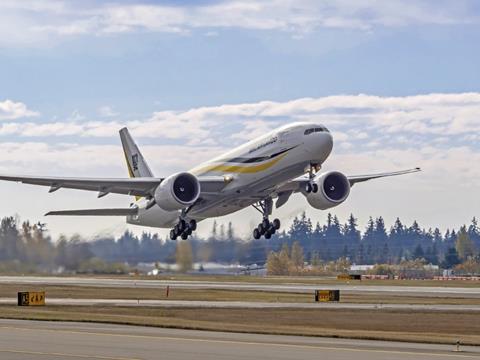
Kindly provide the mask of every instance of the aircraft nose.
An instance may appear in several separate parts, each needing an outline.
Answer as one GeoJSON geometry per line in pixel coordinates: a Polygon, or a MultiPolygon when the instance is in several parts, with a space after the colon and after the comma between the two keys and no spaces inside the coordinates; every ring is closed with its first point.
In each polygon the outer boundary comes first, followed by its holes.
{"type": "Polygon", "coordinates": [[[311,155],[314,155],[315,159],[321,162],[325,161],[330,154],[333,148],[333,138],[331,134],[327,132],[324,132],[315,137],[311,137],[312,141],[308,147],[311,155]]]}
{"type": "Polygon", "coordinates": [[[326,133],[324,134],[326,139],[325,140],[325,146],[328,150],[328,154],[329,153],[332,151],[333,147],[333,138],[331,134],[332,133],[326,133]]]}

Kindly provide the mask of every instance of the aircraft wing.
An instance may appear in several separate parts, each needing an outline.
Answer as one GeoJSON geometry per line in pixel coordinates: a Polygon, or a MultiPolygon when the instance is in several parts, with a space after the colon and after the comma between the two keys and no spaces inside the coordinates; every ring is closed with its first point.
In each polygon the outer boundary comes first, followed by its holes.
{"type": "MultiPolygon", "coordinates": [[[[50,187],[49,192],[53,192],[61,188],[75,189],[91,191],[98,191],[98,197],[104,196],[110,193],[130,195],[144,197],[152,196],[156,188],[163,180],[163,178],[146,177],[126,178],[85,178],[63,177],[14,176],[7,175],[0,175],[0,180],[19,182],[27,184],[46,186],[50,187]]],[[[202,193],[215,193],[220,191],[228,184],[229,180],[223,177],[207,176],[209,177],[199,177],[202,193]]]]}
{"type": "Polygon", "coordinates": [[[49,192],[53,192],[61,188],[75,189],[93,191],[98,191],[98,196],[101,197],[110,193],[122,194],[138,196],[147,196],[152,194],[156,187],[160,184],[163,179],[159,178],[85,178],[63,177],[48,177],[26,176],[20,176],[0,175],[0,180],[19,182],[26,184],[50,186],[49,192]]]}
{"type": "MultiPolygon", "coordinates": [[[[309,180],[308,176],[304,175],[299,177],[280,186],[275,192],[278,198],[276,206],[277,208],[285,204],[288,200],[291,194],[302,191],[310,180],[309,180]]],[[[352,186],[357,183],[379,178],[395,176],[403,175],[418,172],[422,170],[419,167],[411,169],[401,171],[380,173],[363,175],[347,176],[351,187],[352,186]]]]}
{"type": "Polygon", "coordinates": [[[415,167],[417,168],[400,171],[392,172],[381,173],[366,175],[349,176],[347,177],[349,181],[351,186],[352,186],[357,183],[379,178],[395,176],[403,175],[418,172],[422,170],[418,167],[415,167]]]}

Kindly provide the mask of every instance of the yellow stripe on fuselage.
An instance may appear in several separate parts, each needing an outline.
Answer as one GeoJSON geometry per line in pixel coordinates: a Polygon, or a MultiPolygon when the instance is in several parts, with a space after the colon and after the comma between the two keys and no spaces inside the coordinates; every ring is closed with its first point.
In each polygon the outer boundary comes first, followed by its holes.
{"type": "Polygon", "coordinates": [[[225,163],[214,165],[207,166],[193,171],[196,175],[204,175],[205,173],[212,172],[238,173],[257,173],[269,169],[277,163],[287,155],[286,153],[281,155],[274,159],[262,164],[257,165],[253,164],[246,164],[242,166],[238,165],[229,165],[225,163]]]}

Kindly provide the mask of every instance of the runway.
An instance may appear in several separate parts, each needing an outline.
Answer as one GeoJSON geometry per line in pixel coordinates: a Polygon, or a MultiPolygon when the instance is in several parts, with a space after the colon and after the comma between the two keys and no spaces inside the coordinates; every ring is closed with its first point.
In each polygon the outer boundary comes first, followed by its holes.
{"type": "Polygon", "coordinates": [[[344,293],[358,294],[359,293],[388,293],[394,295],[406,295],[441,296],[445,297],[452,296],[456,296],[480,298],[480,283],[478,287],[447,287],[437,286],[433,287],[421,286],[396,286],[362,285],[337,284],[333,285],[285,283],[279,284],[266,283],[268,284],[240,282],[185,281],[171,280],[147,280],[125,279],[101,278],[69,277],[47,277],[25,276],[0,276],[0,284],[18,284],[51,285],[87,286],[100,287],[149,288],[163,288],[168,285],[174,288],[203,289],[215,289],[248,290],[282,292],[294,292],[305,293],[324,288],[334,288],[340,290],[344,293]]]}
{"type": "Polygon", "coordinates": [[[462,352],[453,352],[455,346],[373,341],[350,340],[323,338],[195,331],[101,324],[26,321],[18,320],[0,320],[0,358],[16,360],[33,358],[49,360],[66,359],[141,360],[154,359],[196,360],[227,359],[310,359],[319,358],[333,360],[347,359],[364,360],[378,360],[387,358],[391,360],[428,359],[478,359],[480,355],[480,348],[461,346],[462,352]]]}
{"type": "MultiPolygon", "coordinates": [[[[359,303],[345,303],[337,302],[324,303],[278,302],[231,301],[207,301],[185,300],[150,300],[106,299],[93,299],[47,298],[46,305],[79,306],[103,306],[152,307],[175,308],[219,308],[242,309],[273,309],[277,308],[298,309],[345,309],[368,310],[379,310],[383,309],[388,310],[435,311],[462,312],[466,311],[471,312],[480,312],[480,305],[459,305],[437,304],[403,304],[359,303]]],[[[17,299],[11,298],[0,298],[0,304],[16,305],[17,299]]]]}

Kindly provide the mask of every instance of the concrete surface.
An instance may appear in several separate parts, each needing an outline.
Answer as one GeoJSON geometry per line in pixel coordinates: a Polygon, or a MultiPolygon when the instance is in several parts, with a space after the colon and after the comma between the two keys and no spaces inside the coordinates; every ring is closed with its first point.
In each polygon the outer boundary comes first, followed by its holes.
{"type": "Polygon", "coordinates": [[[197,360],[236,359],[318,359],[341,360],[339,359],[372,360],[388,359],[392,360],[421,359],[479,359],[480,349],[473,347],[461,347],[462,352],[453,352],[455,346],[388,342],[383,342],[304,337],[249,334],[195,331],[100,324],[26,321],[18,320],[0,320],[0,360],[38,359],[52,360],[63,359],[115,359],[122,360],[145,359],[174,359],[178,360],[193,359],[197,360]]]}
{"type": "MultiPolygon", "coordinates": [[[[351,303],[334,302],[326,303],[319,302],[315,303],[312,296],[312,303],[275,302],[231,301],[207,301],[185,300],[137,300],[115,299],[84,299],[56,298],[46,299],[46,305],[94,306],[94,305],[155,307],[198,308],[244,308],[257,309],[280,308],[303,309],[351,309],[368,310],[383,309],[402,310],[423,311],[427,310],[434,311],[445,311],[454,312],[459,311],[480,312],[480,305],[457,305],[435,304],[405,304],[351,303]]],[[[0,298],[0,304],[8,304],[12,305],[17,304],[17,298],[0,298]]]]}

